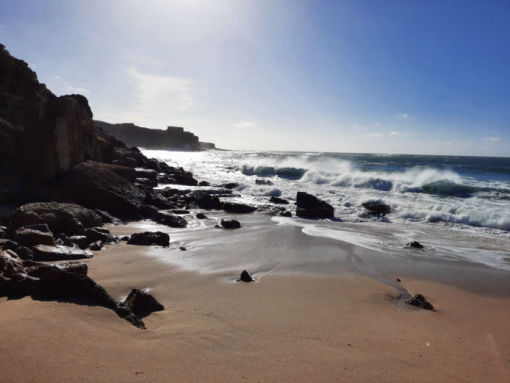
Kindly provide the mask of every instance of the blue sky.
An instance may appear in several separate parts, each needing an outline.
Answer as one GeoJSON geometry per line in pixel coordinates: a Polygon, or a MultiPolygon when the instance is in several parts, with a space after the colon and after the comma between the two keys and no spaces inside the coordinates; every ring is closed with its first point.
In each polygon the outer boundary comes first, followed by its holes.
{"type": "Polygon", "coordinates": [[[510,155],[510,1],[437,1],[205,0],[15,0],[0,0],[0,40],[13,55],[26,60],[55,94],[82,93],[88,98],[96,118],[111,122],[131,122],[152,128],[180,125],[223,148],[244,149],[483,155],[510,155]]]}

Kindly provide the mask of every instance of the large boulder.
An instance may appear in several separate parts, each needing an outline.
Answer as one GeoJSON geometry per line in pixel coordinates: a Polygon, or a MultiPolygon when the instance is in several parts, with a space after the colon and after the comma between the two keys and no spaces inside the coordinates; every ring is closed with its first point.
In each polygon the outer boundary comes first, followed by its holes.
{"type": "Polygon", "coordinates": [[[189,197],[190,202],[203,209],[221,209],[221,203],[218,197],[214,195],[207,191],[201,190],[197,190],[192,192],[189,197]]]}
{"type": "Polygon", "coordinates": [[[83,232],[84,228],[94,227],[102,225],[102,219],[93,211],[76,204],[51,202],[39,202],[22,205],[11,214],[10,223],[8,230],[13,233],[17,229],[22,226],[41,224],[47,224],[51,231],[55,233],[60,232],[70,235],[83,232]]]}
{"type": "Polygon", "coordinates": [[[234,219],[222,219],[221,222],[221,227],[225,228],[226,229],[237,229],[241,227],[241,226],[240,222],[234,219]]]}
{"type": "Polygon", "coordinates": [[[298,192],[296,198],[296,202],[297,206],[296,211],[296,215],[300,217],[319,218],[332,218],[334,215],[334,208],[330,205],[314,196],[305,192],[298,192]]]}
{"type": "Polygon", "coordinates": [[[173,228],[184,228],[187,226],[187,222],[184,218],[166,211],[159,211],[156,215],[154,219],[157,222],[173,228]]]}
{"type": "MultiPolygon", "coordinates": [[[[39,230],[28,226],[24,226],[16,230],[14,238],[17,243],[23,246],[31,247],[32,246],[41,244],[46,245],[55,245],[55,240],[52,233],[48,229],[48,231],[39,230]]],[[[31,226],[36,226],[35,224],[31,226]]]]}
{"type": "Polygon", "coordinates": [[[93,255],[90,251],[84,250],[77,248],[73,248],[60,245],[53,246],[43,245],[37,245],[31,248],[34,253],[33,257],[35,261],[52,261],[69,260],[73,260],[84,259],[93,257],[93,255]]]}
{"type": "Polygon", "coordinates": [[[157,232],[147,232],[135,233],[131,235],[127,243],[133,245],[142,245],[146,246],[155,245],[159,246],[168,247],[170,238],[168,234],[159,231],[157,232]]]}
{"type": "Polygon", "coordinates": [[[222,205],[222,209],[230,213],[251,213],[257,210],[257,208],[252,206],[240,203],[227,202],[223,202],[222,205]]]}
{"type": "Polygon", "coordinates": [[[90,161],[86,161],[72,168],[66,175],[61,184],[62,188],[67,191],[67,197],[89,208],[104,210],[115,216],[122,218],[131,219],[138,218],[140,207],[145,197],[145,193],[126,178],[120,176],[115,169],[119,168],[112,165],[90,161]]]}

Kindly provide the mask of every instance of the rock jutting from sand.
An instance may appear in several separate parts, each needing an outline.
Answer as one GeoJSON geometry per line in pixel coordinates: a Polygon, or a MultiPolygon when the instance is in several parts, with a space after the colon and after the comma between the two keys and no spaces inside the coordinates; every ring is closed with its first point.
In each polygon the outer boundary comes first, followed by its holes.
{"type": "Polygon", "coordinates": [[[140,245],[147,246],[154,245],[159,246],[168,247],[170,238],[168,234],[158,231],[156,232],[146,232],[136,233],[132,234],[127,243],[133,245],[140,245]]]}
{"type": "Polygon", "coordinates": [[[140,318],[142,318],[156,311],[160,311],[164,310],[164,306],[160,303],[150,294],[148,289],[132,289],[130,293],[123,303],[127,307],[136,315],[140,318]]]}
{"type": "Polygon", "coordinates": [[[286,200],[285,199],[274,196],[271,196],[269,200],[269,202],[276,204],[284,204],[286,205],[290,203],[286,200]]]}
{"type": "Polygon", "coordinates": [[[146,328],[141,318],[155,311],[165,309],[147,292],[136,293],[130,296],[125,302],[118,302],[108,294],[106,290],[87,276],[88,269],[86,264],[78,262],[71,262],[56,264],[47,264],[39,262],[21,260],[13,250],[0,250],[0,296],[5,296],[9,298],[21,298],[25,296],[30,296],[35,299],[64,301],[106,307],[116,312],[118,316],[125,319],[137,327],[142,329],[146,328]]]}
{"type": "Polygon", "coordinates": [[[427,310],[434,310],[434,308],[426,299],[422,294],[417,294],[406,300],[406,304],[407,304],[427,310]]]}
{"type": "Polygon", "coordinates": [[[242,214],[247,213],[251,213],[257,210],[257,208],[252,206],[240,203],[226,202],[225,202],[221,204],[221,208],[227,212],[232,213],[242,214]]]}
{"type": "Polygon", "coordinates": [[[334,215],[334,208],[326,202],[319,199],[313,195],[309,194],[305,192],[298,192],[296,198],[296,216],[300,217],[317,218],[332,218],[334,215]]]}
{"type": "Polygon", "coordinates": [[[237,229],[241,227],[241,226],[240,222],[234,219],[222,219],[221,222],[221,227],[225,228],[226,229],[237,229]]]}
{"type": "Polygon", "coordinates": [[[245,282],[247,283],[252,282],[254,281],[250,274],[245,270],[244,269],[240,275],[240,278],[235,282],[245,282]]]}
{"type": "Polygon", "coordinates": [[[422,249],[424,249],[424,246],[420,243],[417,241],[413,241],[408,243],[404,246],[407,248],[422,249]]]}

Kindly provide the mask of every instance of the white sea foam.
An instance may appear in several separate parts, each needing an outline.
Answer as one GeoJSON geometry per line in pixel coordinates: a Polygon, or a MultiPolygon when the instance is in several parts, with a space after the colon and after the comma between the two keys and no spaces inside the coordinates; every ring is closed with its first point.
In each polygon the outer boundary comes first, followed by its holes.
{"type": "Polygon", "coordinates": [[[392,211],[388,216],[388,221],[396,223],[422,222],[461,225],[472,227],[510,231],[510,176],[502,172],[499,178],[477,177],[467,172],[463,174],[448,168],[438,168],[432,157],[424,162],[422,157],[406,159],[404,164],[397,163],[398,168],[391,162],[392,156],[380,156],[364,157],[362,162],[356,156],[348,159],[320,153],[292,153],[274,152],[270,153],[226,151],[190,152],[173,152],[146,150],[145,154],[165,161],[174,166],[181,166],[193,172],[197,178],[216,184],[235,181],[243,186],[235,192],[257,204],[267,203],[270,195],[280,196],[293,201],[297,191],[307,191],[328,202],[335,207],[335,215],[342,220],[352,222],[373,220],[360,205],[367,200],[380,199],[391,206],[392,211]],[[254,182],[259,178],[269,180],[274,185],[258,185],[254,182]]]}

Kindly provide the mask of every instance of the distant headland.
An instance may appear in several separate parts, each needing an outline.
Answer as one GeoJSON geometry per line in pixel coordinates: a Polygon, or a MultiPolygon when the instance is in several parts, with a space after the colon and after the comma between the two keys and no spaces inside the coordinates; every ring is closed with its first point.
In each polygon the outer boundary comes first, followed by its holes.
{"type": "Polygon", "coordinates": [[[96,128],[100,128],[106,133],[113,136],[130,146],[142,147],[148,149],[175,150],[186,150],[197,151],[215,149],[215,144],[206,142],[199,141],[199,137],[190,132],[186,131],[181,127],[168,126],[166,130],[152,129],[138,126],[132,123],[119,123],[115,124],[94,120],[93,123],[96,128]]]}

